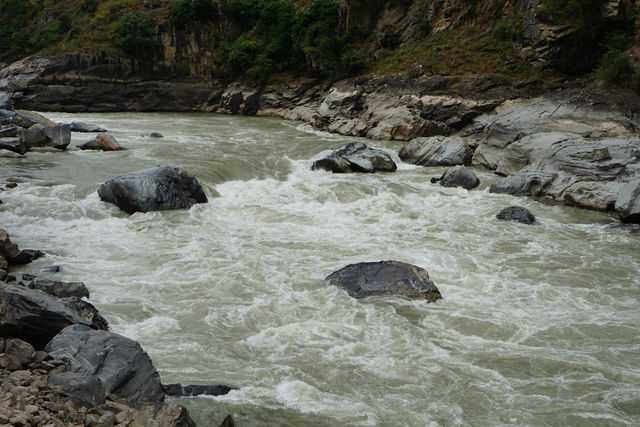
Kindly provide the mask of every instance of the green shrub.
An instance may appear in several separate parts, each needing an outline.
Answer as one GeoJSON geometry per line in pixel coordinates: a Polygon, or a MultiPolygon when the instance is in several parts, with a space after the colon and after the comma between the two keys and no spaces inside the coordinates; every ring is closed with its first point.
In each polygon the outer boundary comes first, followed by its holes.
{"type": "Polygon", "coordinates": [[[210,0],[172,0],[169,4],[169,20],[178,28],[185,28],[186,26],[195,22],[205,22],[216,19],[218,12],[218,5],[210,0]]]}
{"type": "Polygon", "coordinates": [[[156,29],[155,16],[151,14],[133,13],[128,13],[121,17],[116,26],[116,34],[115,39],[117,46],[126,53],[137,56],[143,59],[153,58],[159,50],[160,45],[156,38],[156,29]]]}
{"type": "Polygon", "coordinates": [[[616,49],[610,49],[605,54],[596,70],[595,77],[608,83],[614,85],[623,85],[627,83],[631,75],[631,68],[629,58],[626,52],[616,49]]]}
{"type": "Polygon", "coordinates": [[[247,31],[253,28],[260,17],[262,9],[264,6],[264,0],[231,0],[224,8],[223,13],[235,22],[243,31],[247,31]]]}

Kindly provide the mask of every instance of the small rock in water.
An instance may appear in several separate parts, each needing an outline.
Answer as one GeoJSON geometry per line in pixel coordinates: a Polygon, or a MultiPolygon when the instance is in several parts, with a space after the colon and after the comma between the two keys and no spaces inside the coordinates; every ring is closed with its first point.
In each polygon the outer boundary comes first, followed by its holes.
{"type": "Polygon", "coordinates": [[[220,425],[220,427],[234,427],[235,425],[234,421],[231,415],[227,415],[224,419],[220,425]]]}
{"type": "Polygon", "coordinates": [[[46,272],[55,273],[60,272],[62,269],[62,267],[58,265],[54,265],[52,266],[46,267],[41,270],[42,272],[46,272]]]}
{"type": "Polygon", "coordinates": [[[520,222],[526,224],[531,224],[536,221],[534,215],[530,211],[525,208],[518,206],[511,206],[504,209],[497,214],[496,218],[500,220],[520,222]]]}
{"type": "Polygon", "coordinates": [[[395,295],[413,299],[425,299],[430,303],[442,298],[438,289],[430,279],[427,271],[417,266],[396,261],[381,261],[379,262],[367,262],[348,265],[326,277],[329,284],[342,287],[354,298],[362,298],[375,295],[395,295]]]}
{"type": "Polygon", "coordinates": [[[208,395],[215,396],[228,394],[232,390],[230,387],[223,385],[193,385],[171,384],[163,384],[162,386],[165,393],[170,396],[189,396],[208,395]]]}
{"type": "Polygon", "coordinates": [[[321,169],[337,173],[366,172],[364,173],[383,172],[392,172],[396,171],[397,167],[389,154],[384,151],[370,148],[362,143],[349,143],[322,159],[315,161],[312,166],[312,170],[317,170],[321,169]]]}
{"type": "Polygon", "coordinates": [[[440,185],[447,187],[462,187],[469,190],[479,186],[480,182],[477,176],[470,170],[463,166],[456,166],[446,170],[440,178],[432,178],[431,183],[439,182],[440,185]]]}
{"type": "Polygon", "coordinates": [[[156,132],[152,132],[150,135],[151,138],[163,138],[165,137],[161,134],[156,132]]]}
{"type": "Polygon", "coordinates": [[[86,142],[86,143],[76,146],[82,150],[91,150],[114,151],[119,151],[124,149],[118,142],[115,137],[108,135],[102,134],[97,136],[92,140],[86,142]]]}

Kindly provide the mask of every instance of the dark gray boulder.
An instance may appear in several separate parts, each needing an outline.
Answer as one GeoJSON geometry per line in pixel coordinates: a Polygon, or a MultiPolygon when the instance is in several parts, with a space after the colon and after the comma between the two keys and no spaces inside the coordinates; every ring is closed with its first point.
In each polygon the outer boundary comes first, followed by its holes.
{"type": "Polygon", "coordinates": [[[17,152],[7,150],[2,148],[0,148],[0,157],[5,158],[11,158],[15,159],[24,158],[27,157],[17,152]]]}
{"type": "Polygon", "coordinates": [[[36,289],[59,298],[76,297],[82,298],[83,297],[89,298],[89,292],[86,286],[81,282],[66,282],[43,279],[34,279],[27,286],[31,289],[36,289]]]}
{"type": "Polygon", "coordinates": [[[514,175],[506,177],[494,183],[489,190],[491,193],[506,194],[517,196],[528,196],[535,197],[543,195],[552,182],[556,178],[557,174],[548,172],[536,171],[528,171],[524,170],[519,172],[514,175]]]}
{"type": "Polygon", "coordinates": [[[74,121],[70,123],[70,128],[72,132],[91,133],[96,132],[98,133],[103,132],[107,132],[107,130],[97,125],[81,122],[74,121]]]}
{"type": "Polygon", "coordinates": [[[399,152],[399,158],[408,163],[424,166],[444,166],[467,165],[471,163],[473,152],[465,143],[461,138],[457,137],[433,136],[434,137],[421,137],[413,139],[404,147],[399,152]]]}
{"type": "Polygon", "coordinates": [[[518,206],[510,206],[500,211],[496,216],[497,219],[507,221],[511,221],[518,222],[526,224],[533,224],[536,220],[534,216],[530,211],[525,208],[518,206]]]}
{"type": "Polygon", "coordinates": [[[22,155],[27,152],[29,148],[21,137],[0,137],[0,149],[11,151],[22,155]]]}
{"type": "Polygon", "coordinates": [[[19,252],[15,257],[11,257],[7,258],[9,265],[22,265],[30,263],[35,260],[40,258],[44,256],[44,252],[38,250],[30,249],[24,249],[19,252]]]}
{"type": "Polygon", "coordinates": [[[343,173],[362,172],[366,173],[381,172],[392,172],[396,171],[397,167],[389,154],[384,151],[370,148],[364,144],[359,143],[349,143],[322,159],[315,161],[312,166],[312,170],[325,170],[337,173],[343,173]]]}
{"type": "Polygon", "coordinates": [[[475,173],[463,166],[456,166],[446,170],[440,178],[432,178],[430,182],[434,183],[439,182],[440,185],[447,187],[462,187],[469,190],[479,186],[480,182],[475,173]]]}
{"type": "Polygon", "coordinates": [[[124,149],[118,142],[115,137],[108,135],[101,134],[97,136],[93,139],[83,144],[76,146],[82,150],[91,150],[114,151],[119,151],[124,149]]]}
{"type": "Polygon", "coordinates": [[[95,328],[104,327],[88,320],[62,300],[38,290],[29,289],[22,286],[7,284],[0,284],[0,336],[19,338],[29,343],[38,349],[43,348],[49,340],[69,325],[80,324],[95,328]]]}
{"type": "Polygon", "coordinates": [[[116,205],[128,213],[188,208],[197,203],[206,203],[208,200],[195,176],[184,168],[172,166],[163,166],[139,171],[117,177],[102,184],[98,190],[98,194],[102,200],[116,205]]]}
{"type": "Polygon", "coordinates": [[[163,138],[165,137],[161,134],[156,132],[152,132],[150,135],[151,138],[163,138]]]}
{"type": "Polygon", "coordinates": [[[378,262],[367,262],[348,265],[330,274],[326,279],[330,284],[344,288],[351,297],[360,298],[377,295],[394,295],[414,299],[423,299],[432,302],[442,298],[438,289],[429,278],[427,271],[417,266],[396,261],[382,261],[378,262]]]}
{"type": "Polygon", "coordinates": [[[59,387],[77,406],[85,405],[89,408],[104,404],[105,402],[106,390],[100,378],[95,375],[86,375],[73,372],[64,372],[52,375],[48,378],[47,385],[55,390],[59,387]]]}
{"type": "Polygon", "coordinates": [[[64,361],[67,371],[75,372],[84,375],[94,375],[100,378],[105,387],[106,392],[114,394],[127,400],[133,407],[141,407],[148,404],[157,404],[163,401],[164,395],[159,376],[148,355],[137,342],[116,333],[92,329],[84,325],[73,325],[63,330],[50,341],[46,348],[53,358],[64,361]]]}
{"type": "Polygon", "coordinates": [[[162,386],[165,393],[170,396],[189,397],[189,396],[208,395],[215,396],[228,394],[232,390],[230,387],[223,385],[193,385],[171,384],[163,384],[162,386]]]}

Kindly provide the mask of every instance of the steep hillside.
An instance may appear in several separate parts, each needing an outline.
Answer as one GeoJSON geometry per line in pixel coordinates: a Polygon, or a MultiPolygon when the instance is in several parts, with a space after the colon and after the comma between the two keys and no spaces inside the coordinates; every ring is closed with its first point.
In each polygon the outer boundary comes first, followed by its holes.
{"type": "Polygon", "coordinates": [[[506,81],[534,77],[552,78],[559,75],[593,75],[613,84],[634,87],[640,86],[638,35],[638,0],[371,0],[276,0],[0,0],[0,38],[6,42],[0,53],[0,61],[6,64],[32,53],[54,54],[84,50],[91,53],[105,51],[113,55],[124,56],[141,67],[170,70],[173,75],[193,75],[210,78],[265,80],[307,76],[330,78],[339,78],[365,73],[383,74],[419,68],[426,74],[462,75],[467,73],[493,75],[506,81]]]}

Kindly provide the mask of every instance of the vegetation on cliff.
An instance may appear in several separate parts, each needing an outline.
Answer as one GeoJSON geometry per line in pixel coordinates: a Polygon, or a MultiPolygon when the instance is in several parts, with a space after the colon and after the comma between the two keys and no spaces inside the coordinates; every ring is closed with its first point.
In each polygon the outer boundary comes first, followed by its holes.
{"type": "Polygon", "coordinates": [[[84,48],[124,53],[142,62],[153,63],[162,62],[190,72],[188,64],[210,57],[205,67],[207,76],[264,80],[276,75],[313,76],[338,78],[365,72],[385,73],[408,70],[418,66],[426,73],[448,73],[454,75],[468,73],[492,74],[505,79],[521,79],[540,75],[540,69],[563,75],[589,74],[615,85],[640,86],[640,78],[627,51],[635,43],[638,9],[631,1],[616,2],[627,9],[612,18],[608,0],[540,0],[534,3],[538,21],[562,33],[560,41],[551,45],[548,64],[542,66],[524,53],[537,43],[527,35],[525,11],[508,1],[452,0],[437,5],[425,0],[40,0],[0,0],[0,37],[7,42],[0,59],[6,62],[45,49],[52,54],[84,48]]]}

